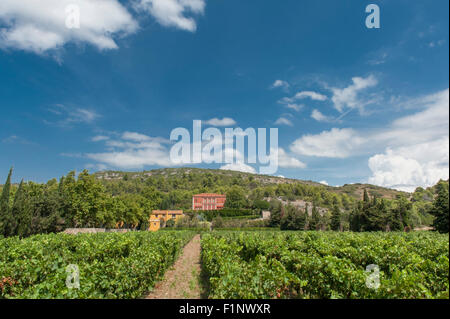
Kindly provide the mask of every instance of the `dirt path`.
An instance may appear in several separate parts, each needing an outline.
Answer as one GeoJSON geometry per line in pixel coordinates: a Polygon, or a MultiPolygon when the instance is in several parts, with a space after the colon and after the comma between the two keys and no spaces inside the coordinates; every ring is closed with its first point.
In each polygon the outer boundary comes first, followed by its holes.
{"type": "Polygon", "coordinates": [[[151,293],[145,299],[201,299],[204,289],[201,283],[201,260],[200,253],[201,249],[200,242],[200,235],[196,235],[184,248],[182,254],[172,267],[167,271],[162,281],[157,283],[151,293]]]}

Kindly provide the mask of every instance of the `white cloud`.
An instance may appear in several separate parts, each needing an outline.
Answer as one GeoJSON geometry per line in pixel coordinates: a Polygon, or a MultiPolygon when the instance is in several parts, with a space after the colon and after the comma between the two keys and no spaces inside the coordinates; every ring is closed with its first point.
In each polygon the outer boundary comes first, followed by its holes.
{"type": "Polygon", "coordinates": [[[127,169],[138,168],[142,168],[147,165],[155,165],[168,167],[173,166],[169,159],[167,151],[159,148],[143,148],[139,149],[130,149],[121,151],[117,151],[101,153],[94,153],[86,154],[87,157],[113,167],[117,167],[127,169]]]}
{"type": "Polygon", "coordinates": [[[306,164],[295,158],[287,154],[285,150],[279,146],[278,151],[278,166],[284,168],[306,168],[306,164]]]}
{"type": "Polygon", "coordinates": [[[427,187],[434,185],[441,179],[449,179],[449,139],[447,137],[437,141],[415,145],[411,147],[405,147],[393,150],[388,148],[385,153],[372,156],[367,163],[372,172],[372,176],[368,179],[369,183],[401,190],[411,192],[418,186],[427,187]]]}
{"type": "Polygon", "coordinates": [[[186,16],[187,13],[196,14],[201,14],[204,12],[205,4],[205,0],[139,0],[139,3],[134,7],[140,10],[150,13],[162,26],[175,27],[184,30],[194,32],[197,28],[195,20],[191,17],[186,16]]]}
{"type": "Polygon", "coordinates": [[[310,91],[301,91],[303,92],[299,92],[295,95],[294,99],[302,99],[309,98],[313,100],[319,101],[323,101],[327,100],[327,98],[326,96],[316,92],[310,91]]]}
{"type": "Polygon", "coordinates": [[[369,102],[361,100],[358,96],[360,92],[368,88],[376,86],[378,82],[376,78],[372,75],[365,78],[359,77],[353,77],[352,80],[353,84],[347,87],[342,89],[336,88],[331,88],[332,93],[333,91],[332,101],[335,107],[339,112],[343,112],[345,108],[354,109],[356,108],[362,111],[364,106],[368,104],[369,102]]]}
{"type": "Polygon", "coordinates": [[[407,191],[412,191],[418,186],[426,187],[434,185],[440,179],[449,179],[449,89],[417,99],[410,100],[409,103],[413,105],[423,104],[423,110],[414,114],[400,118],[393,122],[387,130],[372,135],[373,144],[383,144],[387,146],[384,152],[373,155],[369,160],[369,166],[372,172],[369,181],[377,185],[389,187],[407,191]]]}
{"type": "MultiPolygon", "coordinates": [[[[407,101],[414,107],[421,106],[421,111],[414,113],[414,114],[402,117],[396,120],[385,130],[376,134],[375,139],[378,143],[387,141],[393,146],[413,145],[438,139],[449,134],[449,89],[419,98],[407,101]]],[[[407,105],[403,105],[407,109],[411,109],[407,105]]]]}
{"type": "MultiPolygon", "coordinates": [[[[139,28],[137,20],[119,0],[0,0],[0,48],[21,50],[33,52],[39,54],[45,54],[62,48],[68,43],[82,44],[87,43],[101,50],[118,49],[117,39],[137,32],[139,28]],[[65,25],[73,12],[65,12],[69,5],[76,5],[79,9],[80,28],[69,28],[65,25]]],[[[185,15],[190,14],[203,14],[205,6],[205,0],[135,0],[132,5],[137,14],[148,14],[154,17],[163,26],[174,27],[192,32],[196,31],[196,21],[191,17],[185,15]]]]}
{"type": "Polygon", "coordinates": [[[354,130],[349,128],[337,129],[339,128],[334,128],[329,131],[323,131],[322,133],[315,135],[305,135],[293,142],[290,147],[291,151],[299,155],[334,158],[346,158],[354,154],[354,151],[366,141],[354,130]]]}
{"type": "Polygon", "coordinates": [[[314,109],[311,114],[311,118],[315,119],[316,121],[323,122],[329,122],[333,121],[333,118],[328,116],[326,116],[319,111],[320,110],[314,109]]]}
{"type": "Polygon", "coordinates": [[[209,119],[211,120],[203,121],[204,125],[205,124],[213,126],[233,126],[237,123],[236,122],[234,119],[226,117],[222,118],[224,119],[215,118],[209,119]]]}
{"type": "Polygon", "coordinates": [[[287,81],[280,80],[276,80],[271,86],[271,88],[281,88],[288,89],[290,85],[289,84],[287,81]]]}
{"type": "Polygon", "coordinates": [[[39,1],[31,0],[0,0],[0,22],[3,26],[0,30],[0,47],[29,51],[40,54],[53,49],[62,48],[67,42],[82,43],[88,43],[101,50],[118,48],[114,38],[121,35],[125,35],[133,33],[137,30],[138,26],[132,16],[122,4],[116,0],[105,1],[101,0],[43,0],[39,1]],[[80,8],[80,28],[66,28],[66,21],[68,14],[66,10],[67,6],[73,4],[80,8]]]}
{"type": "Polygon", "coordinates": [[[283,104],[289,107],[294,109],[298,108],[298,110],[302,107],[304,106],[302,105],[298,105],[294,102],[297,100],[301,100],[304,99],[309,98],[316,101],[324,101],[328,99],[327,96],[321,94],[316,92],[310,91],[302,91],[297,93],[292,97],[284,97],[278,101],[279,104],[283,104]]]}
{"type": "Polygon", "coordinates": [[[104,165],[126,169],[141,168],[153,165],[168,167],[175,166],[170,160],[169,151],[165,144],[165,139],[157,137],[152,137],[138,133],[132,132],[124,132],[119,140],[106,139],[106,146],[111,147],[110,151],[98,153],[89,153],[85,154],[85,157],[96,161],[104,165]]]}
{"type": "Polygon", "coordinates": [[[398,118],[388,125],[377,129],[356,131],[350,128],[342,129],[337,128],[314,135],[304,135],[292,143],[290,147],[291,151],[299,155],[335,158],[346,158],[358,155],[369,155],[368,165],[372,173],[368,180],[371,183],[382,186],[411,191],[418,186],[427,187],[433,185],[440,179],[448,179],[449,175],[449,89],[440,92],[422,97],[408,100],[400,103],[404,109],[408,110],[420,108],[416,113],[398,118]]]}
{"type": "Polygon", "coordinates": [[[246,164],[241,162],[236,162],[238,163],[227,164],[220,167],[221,170],[229,170],[242,172],[249,173],[256,173],[256,170],[252,167],[246,164]]]}
{"type": "Polygon", "coordinates": [[[293,123],[288,118],[284,117],[281,117],[279,118],[275,121],[276,126],[277,125],[282,125],[293,126],[293,123]]]}
{"type": "Polygon", "coordinates": [[[147,141],[151,140],[151,137],[148,136],[140,133],[132,132],[127,132],[129,131],[122,133],[122,139],[127,140],[129,140],[139,142],[147,141]]]}
{"type": "Polygon", "coordinates": [[[323,180],[318,183],[328,186],[329,185],[327,181],[323,180]]]}

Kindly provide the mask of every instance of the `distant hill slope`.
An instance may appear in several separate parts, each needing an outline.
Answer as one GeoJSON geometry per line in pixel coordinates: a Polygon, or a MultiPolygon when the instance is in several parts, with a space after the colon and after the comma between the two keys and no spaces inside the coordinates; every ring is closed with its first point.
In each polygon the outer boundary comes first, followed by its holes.
{"type": "Polygon", "coordinates": [[[95,173],[96,178],[101,180],[114,181],[138,179],[159,178],[167,179],[180,178],[187,176],[192,173],[199,175],[209,176],[227,180],[231,183],[233,179],[239,179],[252,180],[262,185],[292,184],[297,183],[314,186],[318,186],[322,187],[328,191],[339,194],[346,194],[356,199],[361,199],[363,195],[364,189],[368,190],[370,194],[381,198],[393,199],[398,195],[403,194],[408,196],[411,194],[383,187],[367,184],[347,184],[339,187],[327,186],[317,182],[288,178],[256,174],[225,170],[215,169],[189,168],[183,168],[170,168],[156,169],[148,171],[136,172],[112,171],[104,171],[95,173]]]}

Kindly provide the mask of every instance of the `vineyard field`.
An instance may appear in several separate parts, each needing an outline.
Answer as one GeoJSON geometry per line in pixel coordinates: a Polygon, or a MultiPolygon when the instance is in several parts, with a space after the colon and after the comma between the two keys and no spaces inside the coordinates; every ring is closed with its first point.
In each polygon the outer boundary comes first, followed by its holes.
{"type": "MultiPolygon", "coordinates": [[[[315,299],[319,298],[386,299],[449,298],[449,236],[432,232],[390,233],[314,232],[296,231],[201,231],[201,243],[198,247],[203,270],[202,283],[207,289],[203,295],[212,299],[315,299]]],[[[0,298],[37,298],[42,299],[61,298],[142,298],[162,279],[166,271],[180,256],[185,246],[197,232],[184,230],[173,231],[85,234],[74,235],[62,234],[35,235],[21,240],[17,236],[0,240],[0,298]],[[68,286],[71,269],[69,265],[75,265],[79,271],[79,287],[73,289],[68,286]]]]}
{"type": "Polygon", "coordinates": [[[194,236],[194,232],[185,231],[175,232],[132,232],[123,234],[115,233],[83,234],[76,235],[60,234],[38,235],[20,240],[17,236],[0,240],[0,298],[139,298],[146,294],[163,275],[166,269],[176,260],[185,244],[194,236]],[[79,272],[79,289],[68,289],[66,282],[69,274],[66,270],[68,265],[77,265],[79,272]]]}
{"type": "Polygon", "coordinates": [[[326,232],[231,232],[223,231],[204,234],[202,238],[202,263],[210,285],[209,298],[360,298],[364,299],[407,298],[449,298],[449,236],[427,232],[405,233],[348,233],[326,232]],[[379,271],[377,276],[372,269],[376,266],[379,271]]]}

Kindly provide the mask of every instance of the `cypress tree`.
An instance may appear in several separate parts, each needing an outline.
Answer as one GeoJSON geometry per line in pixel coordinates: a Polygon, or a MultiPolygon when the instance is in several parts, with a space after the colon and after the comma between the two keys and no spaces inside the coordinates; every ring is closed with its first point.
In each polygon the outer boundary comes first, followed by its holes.
{"type": "Polygon", "coordinates": [[[433,207],[430,212],[430,213],[436,217],[433,223],[433,227],[440,233],[449,233],[449,194],[448,185],[441,181],[437,186],[437,191],[438,195],[437,196],[433,203],[433,207]]]}
{"type": "Polygon", "coordinates": [[[22,180],[16,193],[12,210],[12,215],[15,216],[16,222],[16,226],[15,235],[19,235],[22,238],[30,235],[31,214],[31,210],[27,202],[23,185],[23,180],[22,180]]]}
{"type": "Polygon", "coordinates": [[[312,230],[317,230],[319,226],[320,222],[320,216],[316,206],[315,202],[313,202],[312,213],[309,225],[309,229],[312,230]]]}
{"type": "Polygon", "coordinates": [[[11,184],[11,177],[13,169],[11,166],[11,168],[6,181],[3,187],[2,194],[0,198],[0,234],[6,237],[8,232],[8,227],[10,216],[10,205],[9,201],[11,184]]]}
{"type": "Polygon", "coordinates": [[[284,209],[280,201],[272,201],[271,204],[271,217],[269,223],[271,227],[279,227],[280,225],[280,223],[284,209]]]}
{"type": "Polygon", "coordinates": [[[336,201],[333,205],[332,213],[331,218],[331,229],[335,231],[339,231],[341,226],[341,213],[338,205],[336,201]]]}
{"type": "Polygon", "coordinates": [[[5,234],[8,236],[13,236],[17,235],[17,230],[19,218],[20,215],[22,210],[21,206],[23,198],[23,179],[22,179],[17,191],[15,195],[13,204],[8,215],[7,222],[5,228],[5,234]]]}
{"type": "Polygon", "coordinates": [[[391,213],[391,219],[389,224],[390,226],[391,231],[403,231],[404,227],[400,210],[396,209],[393,209],[391,213]]]}
{"type": "Polygon", "coordinates": [[[364,203],[368,203],[370,202],[370,198],[366,189],[364,189],[363,199],[364,203]]]}
{"type": "Polygon", "coordinates": [[[306,204],[305,211],[305,229],[309,229],[310,225],[309,227],[310,222],[309,213],[309,206],[310,205],[306,204]]]}
{"type": "Polygon", "coordinates": [[[355,206],[350,214],[349,218],[350,226],[350,230],[353,231],[357,232],[361,231],[361,220],[360,216],[361,214],[359,209],[359,205],[355,206]]]}

